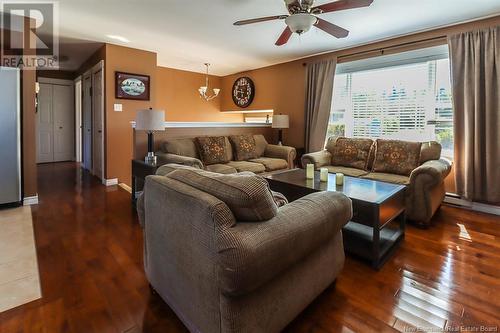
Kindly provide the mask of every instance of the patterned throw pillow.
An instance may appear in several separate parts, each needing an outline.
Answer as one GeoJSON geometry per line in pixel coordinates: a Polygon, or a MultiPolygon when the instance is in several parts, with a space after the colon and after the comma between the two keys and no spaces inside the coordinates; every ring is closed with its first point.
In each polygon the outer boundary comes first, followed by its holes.
{"type": "Polygon", "coordinates": [[[332,165],[337,166],[342,166],[355,168],[363,170],[367,170],[368,160],[373,143],[372,139],[338,137],[331,148],[332,158],[332,165]]]}
{"type": "Polygon", "coordinates": [[[419,166],[421,147],[421,142],[411,142],[395,140],[386,140],[378,139],[376,142],[376,148],[375,159],[372,171],[377,172],[390,173],[409,176],[412,171],[419,166]]]}
{"type": "Polygon", "coordinates": [[[228,162],[228,154],[226,153],[225,136],[219,136],[217,137],[197,137],[196,142],[199,154],[202,161],[205,165],[208,165],[228,162]]]}
{"type": "Polygon", "coordinates": [[[235,159],[238,161],[245,161],[251,159],[257,158],[258,156],[256,149],[256,144],[253,135],[231,135],[230,140],[232,145],[235,153],[235,159]]]}

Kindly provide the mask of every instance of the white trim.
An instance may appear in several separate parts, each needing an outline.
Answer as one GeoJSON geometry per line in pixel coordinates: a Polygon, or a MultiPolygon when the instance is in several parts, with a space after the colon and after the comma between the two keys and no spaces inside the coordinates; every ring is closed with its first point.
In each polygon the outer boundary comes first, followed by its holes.
{"type": "Polygon", "coordinates": [[[447,195],[444,200],[444,203],[457,206],[475,211],[480,212],[491,214],[498,215],[500,216],[500,207],[481,203],[473,202],[462,199],[458,197],[452,196],[447,195]]]}
{"type": "Polygon", "coordinates": [[[74,86],[74,81],[72,80],[59,79],[51,78],[39,77],[37,81],[37,82],[42,83],[60,85],[74,86]]]}
{"type": "Polygon", "coordinates": [[[111,186],[118,185],[118,178],[108,179],[104,179],[104,177],[102,181],[103,185],[107,186],[111,186]]]}
{"type": "Polygon", "coordinates": [[[23,206],[36,205],[39,203],[38,195],[34,195],[36,196],[26,197],[24,197],[23,200],[23,206]]]}
{"type": "Polygon", "coordinates": [[[130,193],[132,193],[132,191],[131,187],[124,183],[120,183],[117,185],[126,191],[130,193]]]}
{"type": "MultiPolygon", "coordinates": [[[[165,128],[215,128],[219,127],[228,128],[236,128],[247,127],[254,128],[271,127],[271,123],[267,124],[255,123],[236,123],[214,122],[165,122],[165,128]]],[[[130,121],[132,128],[135,128],[135,121],[130,121]]]]}
{"type": "Polygon", "coordinates": [[[235,110],[221,111],[221,113],[228,114],[242,114],[261,113],[274,113],[274,109],[269,109],[267,110],[235,110]]]}

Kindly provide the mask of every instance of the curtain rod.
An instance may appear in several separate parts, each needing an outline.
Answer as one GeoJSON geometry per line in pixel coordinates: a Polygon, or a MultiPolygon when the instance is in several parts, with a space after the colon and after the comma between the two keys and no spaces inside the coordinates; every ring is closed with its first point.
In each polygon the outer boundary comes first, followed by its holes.
{"type": "MultiPolygon", "coordinates": [[[[441,36],[434,37],[415,41],[407,42],[395,45],[393,45],[381,48],[376,48],[368,50],[356,52],[344,55],[337,57],[337,61],[355,57],[361,57],[366,54],[367,55],[375,52],[379,52],[381,56],[387,51],[407,46],[417,45],[420,44],[433,42],[442,41],[446,42],[447,38],[446,34],[441,36]]],[[[303,66],[307,66],[307,62],[303,62],[303,66]]]]}

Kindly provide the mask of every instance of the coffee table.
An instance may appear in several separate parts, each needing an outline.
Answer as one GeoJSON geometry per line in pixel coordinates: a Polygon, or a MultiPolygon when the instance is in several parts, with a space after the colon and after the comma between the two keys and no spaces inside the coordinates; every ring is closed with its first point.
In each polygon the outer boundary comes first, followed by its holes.
{"type": "Polygon", "coordinates": [[[314,180],[306,179],[306,171],[302,169],[293,169],[268,175],[266,178],[272,190],[283,193],[289,201],[293,201],[311,193],[323,191],[330,191],[341,192],[352,200],[353,212],[352,220],[343,228],[344,242],[344,247],[347,252],[370,260],[374,268],[379,269],[392,254],[404,237],[405,227],[405,190],[406,186],[367,179],[345,176],[343,186],[337,186],[335,182],[336,175],[330,172],[328,182],[320,182],[320,176],[318,171],[315,172],[314,180]]]}

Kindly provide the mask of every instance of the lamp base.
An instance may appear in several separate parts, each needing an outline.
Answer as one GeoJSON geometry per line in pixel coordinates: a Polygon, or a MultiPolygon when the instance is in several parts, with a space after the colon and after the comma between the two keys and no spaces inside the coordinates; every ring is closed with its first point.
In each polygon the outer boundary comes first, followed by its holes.
{"type": "Polygon", "coordinates": [[[157,162],[157,156],[154,155],[154,152],[148,152],[147,156],[145,158],[145,163],[152,164],[156,164],[157,162]]]}

